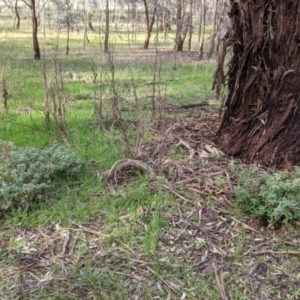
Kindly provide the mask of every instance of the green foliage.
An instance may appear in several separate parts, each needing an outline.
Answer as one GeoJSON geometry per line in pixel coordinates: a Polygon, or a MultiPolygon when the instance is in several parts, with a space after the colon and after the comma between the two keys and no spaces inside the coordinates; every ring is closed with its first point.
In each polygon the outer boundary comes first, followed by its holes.
{"type": "Polygon", "coordinates": [[[56,144],[50,147],[44,149],[40,149],[31,147],[25,149],[17,147],[11,143],[0,140],[0,214],[13,208],[28,208],[33,201],[39,200],[44,198],[48,192],[62,180],[70,177],[74,177],[84,169],[84,163],[78,158],[68,149],[56,144]]]}
{"type": "Polygon", "coordinates": [[[238,168],[232,161],[230,164],[231,169],[236,176],[238,184],[236,188],[236,197],[237,201],[242,207],[245,212],[259,218],[265,218],[270,222],[281,220],[286,223],[300,220],[300,167],[295,167],[293,171],[289,173],[279,172],[274,173],[271,175],[268,174],[258,175],[258,169],[246,169],[238,168]]]}

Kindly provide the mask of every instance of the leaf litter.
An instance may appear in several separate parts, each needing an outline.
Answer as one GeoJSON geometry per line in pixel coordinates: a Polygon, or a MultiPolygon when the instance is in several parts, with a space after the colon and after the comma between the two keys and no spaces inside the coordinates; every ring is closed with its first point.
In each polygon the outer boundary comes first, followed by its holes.
{"type": "MultiPolygon", "coordinates": [[[[143,144],[139,157],[135,160],[123,160],[104,173],[111,191],[117,194],[118,186],[126,185],[129,178],[134,177],[136,168],[149,173],[149,188],[156,190],[158,185],[166,192],[178,199],[176,205],[162,212],[160,217],[166,222],[158,239],[157,259],[151,258],[144,253],[141,240],[137,237],[135,243],[117,238],[105,227],[105,223],[98,220],[85,226],[71,221],[68,227],[62,227],[59,223],[50,225],[46,224],[34,230],[19,230],[10,235],[5,230],[1,240],[1,255],[7,255],[8,268],[3,268],[0,277],[0,299],[39,299],[33,297],[34,293],[43,289],[49,296],[54,288],[77,299],[111,299],[107,290],[118,289],[118,281],[122,281],[124,295],[129,299],[200,299],[200,292],[208,299],[235,299],[238,295],[250,299],[298,299],[300,290],[299,235],[295,229],[282,226],[276,229],[267,227],[259,221],[237,212],[234,200],[234,190],[235,180],[229,169],[229,158],[219,151],[214,143],[216,133],[220,124],[218,113],[210,109],[194,108],[192,116],[176,120],[165,118],[158,123],[156,137],[143,144]],[[93,278],[103,278],[107,280],[109,286],[105,288],[97,281],[93,282],[93,278]],[[108,246],[105,240],[112,240],[108,246]]],[[[130,214],[119,218],[122,225],[140,233],[147,229],[142,217],[146,217],[149,212],[149,207],[140,207],[140,222],[134,223],[130,214]]],[[[237,165],[249,167],[238,160],[237,165]]],[[[261,172],[269,171],[261,168],[261,172]]]]}

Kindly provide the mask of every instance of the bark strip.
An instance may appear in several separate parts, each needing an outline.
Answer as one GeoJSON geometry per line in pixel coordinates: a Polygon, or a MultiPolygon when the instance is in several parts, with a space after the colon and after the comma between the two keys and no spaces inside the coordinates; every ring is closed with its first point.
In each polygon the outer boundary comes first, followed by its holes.
{"type": "MultiPolygon", "coordinates": [[[[224,56],[230,47],[232,56],[228,66],[228,73],[225,79],[225,84],[228,88],[228,95],[224,104],[224,111],[222,123],[218,133],[218,146],[230,155],[238,156],[250,162],[258,162],[269,166],[274,165],[278,167],[290,169],[294,165],[300,165],[300,114],[299,110],[300,100],[300,53],[299,49],[300,41],[300,2],[289,0],[230,0],[230,16],[232,28],[223,41],[224,48],[221,54],[221,63],[224,64],[224,56]]],[[[219,65],[216,74],[217,91],[219,91],[222,83],[223,69],[219,65]]]]}

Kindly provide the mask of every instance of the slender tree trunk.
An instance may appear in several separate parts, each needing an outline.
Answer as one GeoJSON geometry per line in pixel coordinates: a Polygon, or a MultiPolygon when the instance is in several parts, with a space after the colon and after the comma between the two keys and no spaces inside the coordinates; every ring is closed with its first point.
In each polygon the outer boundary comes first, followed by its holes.
{"type": "Polygon", "coordinates": [[[176,25],[176,49],[177,47],[176,51],[183,51],[183,49],[182,36],[181,38],[183,27],[182,10],[182,0],[177,0],[177,8],[176,25]]]}
{"type": "Polygon", "coordinates": [[[20,28],[20,16],[18,10],[18,0],[15,0],[15,3],[14,8],[16,20],[15,23],[15,27],[18,31],[20,28]]]}
{"type": "Polygon", "coordinates": [[[95,31],[92,24],[92,15],[90,12],[88,15],[88,26],[91,31],[95,31]]]}
{"type": "Polygon", "coordinates": [[[150,22],[149,14],[149,10],[147,2],[147,0],[143,0],[145,12],[146,26],[146,36],[143,47],[144,49],[148,49],[149,44],[152,31],[155,20],[157,8],[157,1],[154,2],[154,8],[153,15],[150,22]]]}
{"type": "Polygon", "coordinates": [[[42,10],[41,14],[42,14],[41,20],[42,24],[42,32],[45,39],[46,36],[46,23],[45,25],[46,21],[45,19],[46,17],[45,8],[46,2],[43,0],[42,6],[42,10]]]}
{"type": "Polygon", "coordinates": [[[198,17],[199,21],[198,36],[198,41],[200,45],[201,34],[201,30],[202,26],[201,28],[202,20],[202,2],[200,2],[197,4],[197,8],[199,13],[198,17]]]}
{"type": "Polygon", "coordinates": [[[189,19],[189,30],[188,28],[189,33],[188,46],[188,51],[191,51],[192,38],[193,32],[193,0],[190,0],[190,4],[189,19]]]}
{"type": "Polygon", "coordinates": [[[206,0],[202,0],[201,11],[201,34],[200,38],[199,53],[199,58],[200,60],[203,59],[204,46],[205,38],[205,32],[206,14],[206,0]]]}
{"type": "Polygon", "coordinates": [[[35,0],[31,0],[30,8],[32,17],[32,31],[33,43],[34,59],[36,60],[40,60],[41,56],[40,51],[38,37],[37,35],[38,31],[38,24],[36,12],[35,0]]]}
{"type": "Polygon", "coordinates": [[[66,0],[67,10],[67,40],[66,51],[66,55],[70,54],[69,53],[69,44],[70,28],[70,4],[69,0],[66,0]]]}
{"type": "Polygon", "coordinates": [[[176,32],[176,36],[175,40],[176,48],[177,51],[183,51],[183,48],[184,44],[187,34],[190,23],[190,13],[188,14],[186,18],[185,17],[185,9],[186,5],[185,0],[177,0],[177,14],[176,18],[177,20],[176,24],[177,24],[176,32]]]}
{"type": "Polygon", "coordinates": [[[225,104],[225,108],[221,126],[218,132],[218,146],[230,155],[237,156],[249,162],[256,162],[269,166],[276,166],[281,168],[290,169],[295,165],[300,165],[300,157],[299,153],[300,145],[300,55],[299,48],[300,26],[300,1],[280,0],[261,1],[259,6],[256,0],[250,0],[238,1],[230,0],[231,9],[230,14],[232,29],[229,35],[224,40],[232,49],[232,57],[229,64],[228,79],[227,83],[229,92],[225,104]]]}
{"type": "Polygon", "coordinates": [[[85,0],[83,0],[84,7],[83,10],[82,19],[84,26],[83,47],[85,50],[86,46],[86,40],[89,44],[90,42],[90,41],[88,37],[88,22],[87,18],[88,19],[86,11],[86,4],[85,0]]]}
{"type": "Polygon", "coordinates": [[[217,17],[218,5],[218,0],[214,0],[213,7],[213,17],[212,30],[210,40],[210,45],[207,56],[208,59],[212,57],[214,50],[215,46],[216,30],[217,17]]]}
{"type": "Polygon", "coordinates": [[[108,44],[109,38],[109,0],[106,0],[106,10],[105,14],[106,18],[105,26],[105,30],[104,47],[104,52],[107,53],[108,53],[109,49],[109,42],[108,44]]]}
{"type": "Polygon", "coordinates": [[[130,5],[128,0],[126,1],[127,7],[127,27],[126,25],[127,29],[127,37],[128,49],[130,46],[130,26],[129,22],[130,18],[130,5]]]}

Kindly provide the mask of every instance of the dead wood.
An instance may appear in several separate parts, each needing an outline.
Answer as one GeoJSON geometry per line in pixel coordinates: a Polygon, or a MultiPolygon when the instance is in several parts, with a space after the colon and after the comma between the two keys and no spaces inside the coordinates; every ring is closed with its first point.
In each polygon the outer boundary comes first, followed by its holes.
{"type": "Polygon", "coordinates": [[[150,178],[155,178],[155,174],[151,167],[145,163],[139,160],[133,159],[123,159],[115,162],[112,167],[108,170],[102,173],[101,176],[105,178],[108,181],[114,178],[116,178],[117,173],[122,170],[126,168],[132,167],[146,172],[150,175],[150,178]]]}
{"type": "Polygon", "coordinates": [[[221,126],[218,132],[218,146],[230,155],[238,156],[250,162],[257,162],[269,166],[274,165],[278,167],[291,169],[293,165],[300,165],[300,127],[299,123],[300,113],[299,107],[300,103],[300,54],[299,50],[300,30],[300,1],[263,0],[258,5],[256,0],[246,0],[240,1],[230,0],[230,10],[231,28],[221,43],[219,58],[215,81],[217,93],[219,94],[224,81],[229,91],[228,96],[224,104],[224,113],[221,126]],[[224,77],[223,71],[225,54],[230,50],[232,54],[228,70],[228,74],[224,77]]]}
{"type": "Polygon", "coordinates": [[[207,106],[220,105],[220,102],[216,100],[208,100],[204,101],[196,103],[190,103],[179,105],[173,105],[173,107],[181,109],[186,109],[198,107],[207,106]]]}
{"type": "Polygon", "coordinates": [[[3,106],[5,113],[8,113],[8,95],[6,83],[6,81],[3,77],[2,82],[2,96],[3,106]]]}

